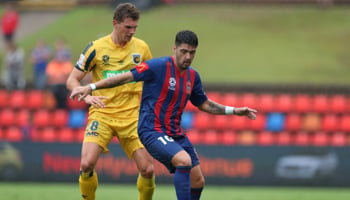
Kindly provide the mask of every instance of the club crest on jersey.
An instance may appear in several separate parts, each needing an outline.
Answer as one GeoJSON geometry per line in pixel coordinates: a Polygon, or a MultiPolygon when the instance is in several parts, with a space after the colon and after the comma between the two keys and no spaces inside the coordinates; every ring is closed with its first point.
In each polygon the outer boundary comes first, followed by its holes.
{"type": "Polygon", "coordinates": [[[109,59],[111,58],[107,55],[103,55],[102,58],[103,64],[105,65],[109,64],[109,59]]]}
{"type": "Polygon", "coordinates": [[[172,77],[169,79],[169,90],[171,90],[175,91],[176,81],[176,79],[172,77]]]}
{"type": "Polygon", "coordinates": [[[189,94],[191,93],[191,83],[189,80],[186,85],[187,91],[186,90],[187,94],[189,94]]]}
{"type": "Polygon", "coordinates": [[[136,65],[141,63],[141,54],[137,53],[133,53],[132,56],[133,63],[136,64],[136,65]]]}

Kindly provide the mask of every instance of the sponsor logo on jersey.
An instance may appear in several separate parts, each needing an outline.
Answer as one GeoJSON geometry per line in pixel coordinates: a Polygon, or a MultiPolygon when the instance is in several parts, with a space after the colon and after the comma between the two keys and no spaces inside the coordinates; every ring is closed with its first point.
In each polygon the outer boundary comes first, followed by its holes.
{"type": "Polygon", "coordinates": [[[136,66],[135,67],[139,74],[140,73],[141,73],[149,69],[148,65],[144,63],[142,63],[136,66]]]}
{"type": "MultiPolygon", "coordinates": [[[[116,76],[123,74],[131,70],[106,70],[102,72],[103,74],[103,79],[105,79],[116,76]]],[[[132,83],[137,83],[135,82],[129,82],[132,83]]]]}
{"type": "Polygon", "coordinates": [[[88,131],[88,133],[87,131],[85,135],[88,136],[95,136],[95,137],[99,135],[97,132],[93,131],[88,131]]]}
{"type": "Polygon", "coordinates": [[[175,91],[176,81],[176,79],[172,77],[169,79],[169,90],[171,90],[175,91]]]}
{"type": "Polygon", "coordinates": [[[191,92],[191,83],[189,80],[186,85],[187,90],[187,94],[190,94],[191,92]]]}
{"type": "Polygon", "coordinates": [[[136,65],[141,63],[141,54],[139,53],[133,53],[132,56],[132,60],[135,65],[136,63],[136,65]]]}
{"type": "Polygon", "coordinates": [[[103,55],[102,57],[102,61],[104,65],[108,65],[109,63],[109,59],[111,58],[107,55],[103,55]]]}

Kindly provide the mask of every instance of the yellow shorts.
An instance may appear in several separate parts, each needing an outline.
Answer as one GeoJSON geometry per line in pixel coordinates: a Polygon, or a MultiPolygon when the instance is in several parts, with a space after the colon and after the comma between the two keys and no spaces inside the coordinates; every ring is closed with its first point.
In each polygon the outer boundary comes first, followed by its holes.
{"type": "Polygon", "coordinates": [[[97,144],[103,148],[104,153],[110,152],[107,147],[110,142],[115,135],[119,141],[121,146],[125,152],[127,156],[131,159],[133,159],[133,155],[136,150],[144,147],[139,139],[137,132],[138,120],[137,118],[133,119],[118,119],[100,116],[102,115],[94,115],[89,117],[87,126],[86,128],[83,142],[92,142],[97,144]]]}

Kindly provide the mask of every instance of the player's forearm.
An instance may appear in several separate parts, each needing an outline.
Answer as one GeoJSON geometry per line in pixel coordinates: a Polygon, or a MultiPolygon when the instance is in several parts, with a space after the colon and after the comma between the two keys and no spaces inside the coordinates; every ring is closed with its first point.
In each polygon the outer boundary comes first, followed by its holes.
{"type": "Polygon", "coordinates": [[[97,81],[99,82],[94,83],[96,87],[96,89],[100,89],[109,88],[115,87],[121,85],[134,81],[133,74],[132,76],[131,72],[129,72],[115,76],[103,80],[97,81]]]}
{"type": "Polygon", "coordinates": [[[75,88],[81,86],[80,83],[80,81],[72,78],[70,77],[69,76],[66,82],[66,85],[67,89],[71,91],[75,88]]]}
{"type": "Polygon", "coordinates": [[[221,115],[225,114],[225,108],[226,106],[220,104],[213,101],[209,99],[208,100],[203,103],[203,104],[198,107],[200,110],[211,114],[221,115]]]}

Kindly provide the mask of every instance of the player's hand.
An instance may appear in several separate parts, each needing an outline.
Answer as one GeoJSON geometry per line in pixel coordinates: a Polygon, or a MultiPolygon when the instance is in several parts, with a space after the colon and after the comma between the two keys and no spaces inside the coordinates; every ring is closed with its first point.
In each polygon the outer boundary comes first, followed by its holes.
{"type": "Polygon", "coordinates": [[[235,114],[239,116],[246,116],[251,119],[254,120],[256,119],[256,114],[254,114],[258,112],[254,109],[253,109],[246,107],[236,107],[234,111],[234,115],[235,114]]]}
{"type": "Polygon", "coordinates": [[[91,93],[91,87],[88,85],[84,86],[80,86],[73,89],[71,93],[70,98],[73,100],[77,99],[79,101],[83,100],[87,95],[91,93]]]}
{"type": "Polygon", "coordinates": [[[89,104],[95,107],[96,108],[101,108],[105,107],[105,105],[103,101],[101,100],[107,99],[107,97],[101,96],[94,96],[88,95],[83,99],[85,102],[85,103],[89,104]]]}

